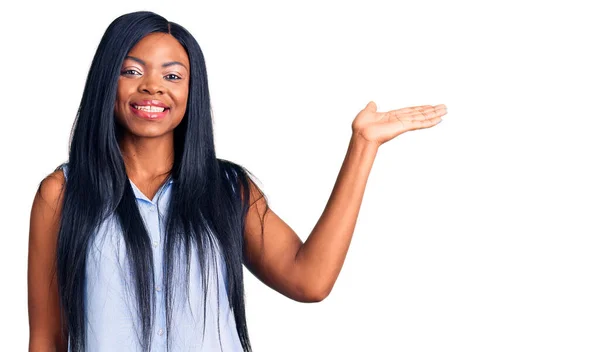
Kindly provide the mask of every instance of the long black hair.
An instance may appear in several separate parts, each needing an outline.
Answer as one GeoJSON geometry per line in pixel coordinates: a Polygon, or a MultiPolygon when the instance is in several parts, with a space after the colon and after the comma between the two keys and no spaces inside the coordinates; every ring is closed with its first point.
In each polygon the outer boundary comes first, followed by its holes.
{"type": "MultiPolygon", "coordinates": [[[[174,163],[171,171],[172,191],[167,213],[164,255],[163,277],[167,278],[164,291],[167,315],[167,327],[171,326],[173,303],[173,272],[176,248],[184,248],[189,274],[190,252],[195,247],[200,264],[214,262],[208,259],[216,245],[220,246],[226,267],[227,293],[230,307],[233,311],[238,335],[244,351],[251,351],[246,321],[243,284],[244,220],[250,206],[249,188],[252,174],[245,168],[233,162],[216,158],[206,68],[203,54],[197,42],[186,29],[152,12],[140,11],[119,16],[109,25],[100,42],[89,70],[82,98],[71,134],[68,164],[69,170],[64,191],[64,201],[58,236],[56,265],[62,317],[68,330],[68,338],[73,352],[84,351],[86,344],[84,288],[87,250],[94,239],[95,229],[108,217],[115,216],[121,227],[132,276],[141,331],[140,344],[144,351],[149,350],[155,299],[153,261],[150,240],[138,209],[119,146],[119,127],[115,120],[114,109],[117,92],[117,84],[123,60],[135,44],[148,34],[155,32],[169,33],[180,42],[188,54],[190,65],[189,93],[186,112],[182,121],[174,130],[174,163]]],[[[208,268],[202,264],[204,303],[206,307],[208,268]]],[[[267,198],[258,188],[261,197],[267,198]]]]}

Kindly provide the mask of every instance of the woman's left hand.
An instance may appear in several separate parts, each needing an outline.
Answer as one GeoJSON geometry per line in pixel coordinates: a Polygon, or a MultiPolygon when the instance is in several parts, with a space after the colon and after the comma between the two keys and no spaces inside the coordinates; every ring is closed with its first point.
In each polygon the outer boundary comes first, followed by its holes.
{"type": "Polygon", "coordinates": [[[410,107],[384,112],[377,112],[377,106],[372,100],[356,117],[352,124],[353,133],[357,134],[369,142],[375,143],[378,146],[390,140],[403,133],[408,131],[432,127],[442,121],[441,117],[447,113],[446,106],[442,104],[434,106],[428,105],[410,107]]]}

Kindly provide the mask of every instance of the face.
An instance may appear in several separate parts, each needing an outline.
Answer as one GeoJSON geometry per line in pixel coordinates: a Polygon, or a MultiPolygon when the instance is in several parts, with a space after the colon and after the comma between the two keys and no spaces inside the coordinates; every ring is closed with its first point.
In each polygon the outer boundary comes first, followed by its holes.
{"type": "Polygon", "coordinates": [[[190,65],[188,56],[184,48],[174,37],[167,33],[151,33],[138,42],[131,50],[123,62],[119,79],[115,107],[115,118],[127,133],[140,137],[158,137],[171,133],[182,120],[186,110],[189,86],[190,65]]]}

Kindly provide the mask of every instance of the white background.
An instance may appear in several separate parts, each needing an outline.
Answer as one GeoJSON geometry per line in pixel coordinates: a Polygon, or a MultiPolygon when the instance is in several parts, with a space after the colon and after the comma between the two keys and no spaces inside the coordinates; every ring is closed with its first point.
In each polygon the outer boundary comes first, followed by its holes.
{"type": "Polygon", "coordinates": [[[4,7],[0,23],[3,113],[0,121],[2,178],[0,267],[2,280],[0,310],[1,351],[26,351],[28,342],[27,291],[26,277],[29,211],[38,183],[67,157],[68,139],[91,60],[104,30],[118,15],[137,10],[152,10],[187,28],[199,42],[206,58],[215,122],[217,156],[243,164],[258,177],[274,211],[305,240],[323,211],[346,151],[354,116],[372,99],[382,111],[409,106],[445,103],[449,110],[442,123],[434,128],[404,134],[381,146],[368,182],[352,243],[339,279],[329,297],[316,305],[294,302],[268,288],[246,271],[248,325],[254,351],[600,351],[600,250],[598,150],[600,56],[598,52],[599,12],[584,2],[501,1],[492,6],[475,1],[366,2],[280,1],[109,2],[66,6],[57,2],[32,3],[21,1],[4,7]]]}

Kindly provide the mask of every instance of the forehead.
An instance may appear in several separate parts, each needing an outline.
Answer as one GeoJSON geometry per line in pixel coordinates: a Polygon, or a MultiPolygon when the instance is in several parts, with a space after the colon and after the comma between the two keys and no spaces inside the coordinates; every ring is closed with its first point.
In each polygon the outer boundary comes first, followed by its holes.
{"type": "Polygon", "coordinates": [[[139,58],[149,63],[155,61],[160,64],[166,61],[179,61],[189,66],[189,58],[183,46],[171,35],[167,33],[151,33],[143,38],[129,51],[128,55],[139,58]]]}

